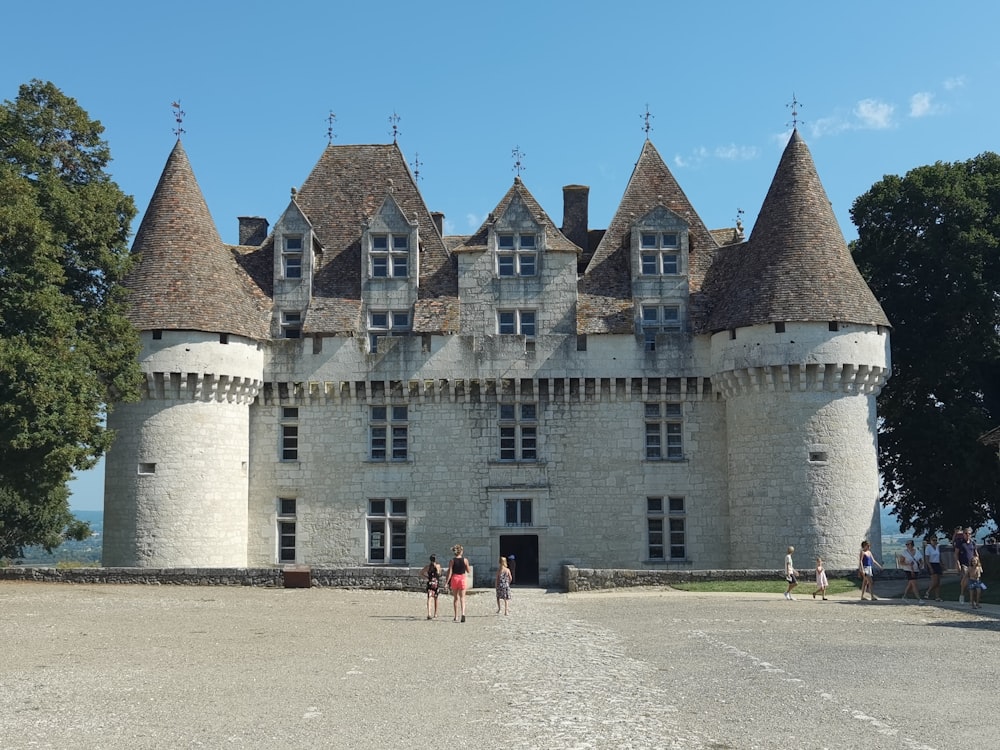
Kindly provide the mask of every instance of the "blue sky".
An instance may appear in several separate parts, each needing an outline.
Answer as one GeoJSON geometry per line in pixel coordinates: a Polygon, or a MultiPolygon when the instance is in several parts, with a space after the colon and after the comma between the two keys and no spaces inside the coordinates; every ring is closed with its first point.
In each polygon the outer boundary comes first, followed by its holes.
{"type": "MultiPolygon", "coordinates": [[[[791,128],[793,94],[799,102],[799,124],[847,239],[855,237],[848,213],[853,200],[883,176],[937,161],[963,160],[998,147],[1000,48],[995,41],[1000,5],[990,2],[881,2],[628,2],[397,2],[363,3],[178,0],[168,3],[50,1],[42,5],[18,3],[4,9],[5,40],[0,50],[0,99],[14,99],[19,85],[33,78],[51,81],[103,123],[113,156],[112,174],[123,190],[134,196],[141,218],[175,138],[172,101],[185,112],[182,139],[222,238],[237,241],[237,215],[265,215],[273,224],[287,204],[290,188],[302,185],[327,143],[328,114],[334,112],[334,144],[391,143],[391,116],[398,115],[398,140],[431,210],[446,213],[446,233],[471,233],[505,193],[514,176],[513,149],[522,151],[522,179],[556,223],[562,221],[562,185],[589,184],[591,227],[605,227],[620,199],[644,141],[643,115],[649,107],[652,140],[708,227],[732,226],[740,208],[751,230],[791,128]]],[[[73,508],[101,509],[102,468],[74,481],[73,508]]]]}

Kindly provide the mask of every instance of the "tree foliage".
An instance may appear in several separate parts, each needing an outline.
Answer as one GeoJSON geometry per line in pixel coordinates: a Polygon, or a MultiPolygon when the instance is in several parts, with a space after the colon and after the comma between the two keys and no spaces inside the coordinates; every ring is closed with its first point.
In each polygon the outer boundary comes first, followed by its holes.
{"type": "Polygon", "coordinates": [[[987,448],[977,439],[1000,422],[1000,167],[1000,155],[986,153],[964,162],[937,163],[912,170],[903,177],[886,176],[852,204],[852,216],[860,237],[851,245],[855,260],[892,323],[892,376],[879,397],[879,459],[884,481],[882,501],[893,504],[903,529],[948,530],[958,525],[978,527],[999,517],[1000,467],[995,448],[987,448]]]}
{"type": "Polygon", "coordinates": [[[25,545],[40,544],[51,550],[67,535],[79,538],[88,531],[69,514],[67,483],[74,471],[92,468],[109,446],[112,436],[105,428],[105,410],[111,401],[135,399],[138,381],[138,338],[125,316],[125,293],[121,282],[129,267],[128,232],[135,210],[131,197],[124,194],[105,171],[111,157],[101,124],[52,84],[36,80],[21,86],[17,98],[0,104],[0,557],[17,557],[25,545]]]}

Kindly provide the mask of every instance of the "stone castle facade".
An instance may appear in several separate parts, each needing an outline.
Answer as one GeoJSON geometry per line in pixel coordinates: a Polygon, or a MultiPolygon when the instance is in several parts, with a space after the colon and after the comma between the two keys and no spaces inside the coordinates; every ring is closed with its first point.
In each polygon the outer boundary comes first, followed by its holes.
{"type": "Polygon", "coordinates": [[[429,211],[398,145],[329,146],[272,228],[265,218],[240,218],[240,246],[223,244],[179,140],[170,155],[135,239],[131,318],[141,335],[144,390],[141,402],[115,406],[108,423],[119,435],[106,460],[104,565],[134,567],[421,566],[433,552],[446,561],[451,545],[460,541],[485,581],[499,554],[515,555],[519,582],[555,583],[563,565],[635,569],[779,568],[790,543],[804,569],[820,554],[831,568],[854,568],[860,539],[879,540],[875,398],[889,373],[889,323],[851,258],[804,141],[796,130],[788,142],[750,238],[737,229],[708,230],[651,142],[645,142],[614,217],[605,231],[588,227],[586,186],[567,185],[559,227],[518,177],[472,236],[443,236],[443,216],[429,211]]]}

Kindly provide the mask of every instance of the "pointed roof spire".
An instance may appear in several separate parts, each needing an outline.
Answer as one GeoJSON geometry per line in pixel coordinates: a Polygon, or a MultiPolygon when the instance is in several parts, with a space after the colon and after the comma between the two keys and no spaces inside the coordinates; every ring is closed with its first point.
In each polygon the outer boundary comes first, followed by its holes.
{"type": "Polygon", "coordinates": [[[889,325],[887,317],[855,265],[824,189],[820,181],[810,152],[798,131],[794,130],[784,151],[748,243],[726,249],[720,254],[707,285],[713,299],[713,308],[708,325],[709,330],[716,331],[763,323],[790,321],[836,321],[870,325],[889,325]]]}
{"type": "Polygon", "coordinates": [[[138,263],[125,282],[131,293],[130,321],[140,330],[158,329],[216,331],[256,338],[267,337],[267,319],[248,292],[247,279],[236,263],[232,253],[222,242],[179,138],[167,161],[135,238],[132,252],[139,255],[138,263]]]}

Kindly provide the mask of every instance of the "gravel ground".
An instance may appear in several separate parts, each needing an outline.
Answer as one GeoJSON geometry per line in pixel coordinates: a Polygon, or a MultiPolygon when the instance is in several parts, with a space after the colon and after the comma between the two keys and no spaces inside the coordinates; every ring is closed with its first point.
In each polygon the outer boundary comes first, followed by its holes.
{"type": "Polygon", "coordinates": [[[801,596],[793,603],[775,595],[687,593],[658,589],[569,594],[514,588],[510,617],[497,615],[491,590],[471,594],[466,624],[451,622],[451,601],[442,595],[440,618],[426,621],[421,593],[334,590],[0,583],[0,748],[270,748],[612,748],[905,748],[909,750],[979,746],[989,738],[1000,676],[1000,609],[988,606],[975,613],[956,604],[859,603],[854,596],[824,602],[801,596]]]}

